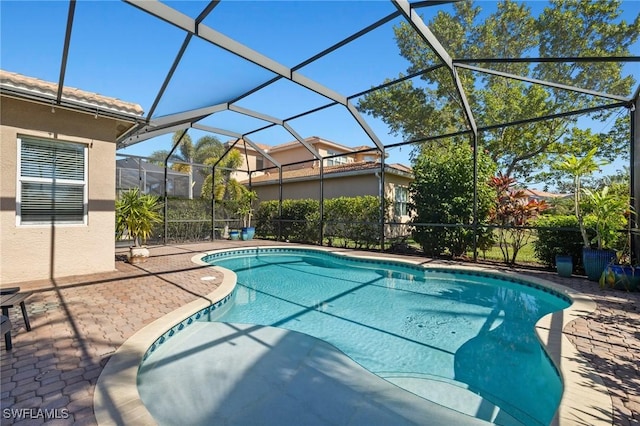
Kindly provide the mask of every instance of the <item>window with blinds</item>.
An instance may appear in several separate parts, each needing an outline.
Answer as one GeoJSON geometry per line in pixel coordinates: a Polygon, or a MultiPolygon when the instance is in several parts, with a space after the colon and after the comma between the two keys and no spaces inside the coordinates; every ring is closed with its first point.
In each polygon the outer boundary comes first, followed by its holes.
{"type": "Polygon", "coordinates": [[[395,186],[395,201],[394,210],[395,216],[406,216],[408,213],[407,207],[408,197],[408,188],[403,186],[395,186]]]}
{"type": "Polygon", "coordinates": [[[18,140],[19,164],[19,176],[17,200],[18,224],[69,223],[85,223],[86,211],[86,177],[87,173],[86,162],[86,148],[83,144],[22,138],[18,140]]]}

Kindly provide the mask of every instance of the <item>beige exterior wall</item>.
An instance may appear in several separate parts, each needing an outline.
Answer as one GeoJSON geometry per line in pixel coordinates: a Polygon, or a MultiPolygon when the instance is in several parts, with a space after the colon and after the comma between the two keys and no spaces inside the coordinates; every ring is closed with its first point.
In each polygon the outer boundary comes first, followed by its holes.
{"type": "Polygon", "coordinates": [[[291,148],[279,151],[270,152],[269,154],[273,159],[277,161],[283,165],[296,162],[305,160],[309,160],[309,162],[295,165],[291,166],[287,166],[287,170],[300,169],[310,167],[311,163],[314,158],[312,154],[303,146],[299,144],[291,148]]]}
{"type": "MultiPolygon", "coordinates": [[[[379,196],[379,182],[373,171],[365,174],[355,174],[331,178],[325,177],[324,184],[324,198],[329,199],[343,196],[350,197],[365,195],[379,196]]],[[[320,188],[319,179],[294,182],[283,182],[283,199],[302,199],[307,198],[320,199],[320,188]]],[[[412,179],[386,173],[385,178],[385,197],[391,201],[395,200],[395,189],[397,185],[408,186],[412,179]]],[[[252,188],[257,192],[259,201],[277,200],[279,196],[278,185],[277,182],[266,185],[260,184],[252,188]]],[[[399,222],[408,222],[410,216],[403,216],[395,219],[399,222]]]]}
{"type": "MultiPolygon", "coordinates": [[[[325,178],[324,185],[324,199],[335,198],[342,196],[350,197],[362,195],[378,195],[378,181],[373,174],[366,175],[346,176],[339,178],[325,178]]],[[[307,198],[320,199],[320,187],[319,180],[306,180],[295,182],[283,182],[283,199],[303,199],[307,198]]],[[[263,185],[257,185],[252,188],[258,193],[259,201],[276,200],[279,198],[278,186],[277,181],[275,184],[263,185]]]]}
{"type": "Polygon", "coordinates": [[[115,120],[56,108],[55,113],[51,113],[51,107],[24,101],[2,97],[0,107],[0,163],[2,168],[0,186],[0,284],[108,271],[114,270],[115,224],[114,202],[115,190],[115,139],[119,123],[115,120]],[[88,148],[88,216],[86,225],[16,225],[17,148],[18,135],[87,144],[88,148]]]}

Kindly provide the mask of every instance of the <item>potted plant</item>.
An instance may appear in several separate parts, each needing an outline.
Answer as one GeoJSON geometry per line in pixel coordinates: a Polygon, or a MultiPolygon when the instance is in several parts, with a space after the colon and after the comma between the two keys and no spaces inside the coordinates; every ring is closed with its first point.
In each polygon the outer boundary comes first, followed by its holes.
{"type": "Polygon", "coordinates": [[[594,192],[582,189],[582,178],[596,171],[606,163],[595,159],[597,148],[593,148],[584,157],[579,158],[574,155],[564,155],[559,162],[554,165],[556,169],[569,174],[573,180],[574,213],[577,219],[583,243],[583,264],[589,280],[598,281],[607,265],[615,258],[615,251],[606,248],[609,241],[611,228],[609,224],[612,219],[604,213],[608,208],[606,204],[608,189],[603,193],[604,197],[594,197],[594,192]],[[591,199],[596,225],[596,236],[594,240],[598,246],[595,250],[591,246],[592,240],[589,239],[585,224],[585,213],[582,198],[583,193],[591,199]]]}
{"type": "Polygon", "coordinates": [[[625,247],[617,258],[615,263],[610,263],[600,278],[600,284],[601,288],[607,287],[632,291],[640,290],[640,267],[637,262],[633,262],[630,251],[630,234],[627,235],[625,247]]]}
{"type": "Polygon", "coordinates": [[[601,288],[608,287],[617,289],[621,289],[629,291],[635,291],[640,289],[640,266],[632,264],[628,258],[623,257],[618,259],[616,263],[610,263],[606,268],[599,281],[601,288]]]}
{"type": "Polygon", "coordinates": [[[626,224],[626,220],[625,213],[629,210],[628,201],[624,198],[611,192],[609,187],[605,186],[599,191],[592,191],[584,188],[583,191],[586,196],[586,206],[591,209],[589,216],[594,222],[595,237],[590,241],[596,243],[596,248],[586,247],[583,250],[583,258],[586,271],[589,279],[595,281],[599,280],[607,265],[616,260],[616,252],[613,248],[620,235],[619,230],[624,228],[626,224]]]}
{"type": "Polygon", "coordinates": [[[571,255],[556,255],[555,259],[556,263],[557,272],[559,276],[566,277],[571,277],[573,269],[573,259],[571,255]]]}
{"type": "Polygon", "coordinates": [[[241,215],[243,221],[243,225],[240,236],[242,240],[250,240],[254,237],[255,233],[255,228],[251,226],[251,219],[254,211],[253,207],[253,203],[257,198],[257,194],[255,191],[245,190],[241,196],[239,202],[238,214],[241,215]]]}
{"type": "Polygon", "coordinates": [[[144,262],[149,255],[148,249],[142,245],[152,234],[154,225],[162,221],[162,217],[159,211],[162,205],[159,201],[158,197],[148,194],[142,194],[137,187],[122,193],[116,201],[115,207],[116,217],[116,232],[119,238],[127,235],[132,239],[133,243],[128,258],[130,263],[137,263],[144,262]]]}

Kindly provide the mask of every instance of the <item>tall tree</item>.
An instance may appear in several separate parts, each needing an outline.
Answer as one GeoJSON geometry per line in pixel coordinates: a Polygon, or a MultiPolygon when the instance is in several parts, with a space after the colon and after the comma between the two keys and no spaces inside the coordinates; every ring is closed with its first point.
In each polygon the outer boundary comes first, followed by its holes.
{"type": "MultiPolygon", "coordinates": [[[[501,0],[493,13],[486,15],[471,1],[455,2],[453,15],[441,10],[427,25],[453,58],[517,58],[531,56],[554,57],[579,56],[629,56],[629,46],[637,40],[640,33],[640,16],[630,23],[620,18],[620,0],[579,0],[553,1],[536,17],[527,5],[507,0],[501,0]]],[[[468,128],[460,99],[450,71],[445,67],[429,70],[441,61],[409,24],[402,23],[394,29],[400,54],[411,63],[408,74],[427,70],[419,77],[367,94],[359,104],[360,110],[382,119],[394,133],[402,135],[405,140],[413,140],[445,134],[468,128]]],[[[482,127],[528,119],[608,103],[601,98],[543,86],[501,76],[458,68],[458,73],[478,125],[482,127]]],[[[535,180],[537,173],[561,155],[568,153],[580,155],[592,148],[574,138],[569,145],[564,137],[577,123],[577,116],[493,129],[481,132],[479,144],[487,150],[504,174],[523,179],[535,180]]],[[[499,71],[619,95],[628,95],[634,82],[633,76],[622,76],[622,64],[618,62],[562,63],[542,63],[535,65],[521,62],[476,65],[499,71]]],[[[608,146],[598,154],[610,158],[628,154],[628,138],[603,137],[595,141],[608,146]]],[[[595,119],[606,120],[610,112],[592,114],[595,119]]]]}
{"type": "MultiPolygon", "coordinates": [[[[437,256],[447,252],[455,256],[463,255],[473,242],[474,230],[468,227],[474,223],[474,175],[473,150],[469,143],[459,143],[450,139],[422,152],[415,160],[413,170],[415,177],[409,188],[411,196],[410,208],[414,214],[412,221],[415,225],[413,237],[427,255],[437,256]],[[450,224],[450,227],[438,227],[424,226],[421,224],[450,224]]],[[[489,179],[495,172],[495,165],[485,152],[480,151],[478,157],[478,222],[484,222],[488,216],[490,208],[495,197],[495,192],[489,186],[489,179]]],[[[481,232],[480,237],[488,237],[481,232]]]]}

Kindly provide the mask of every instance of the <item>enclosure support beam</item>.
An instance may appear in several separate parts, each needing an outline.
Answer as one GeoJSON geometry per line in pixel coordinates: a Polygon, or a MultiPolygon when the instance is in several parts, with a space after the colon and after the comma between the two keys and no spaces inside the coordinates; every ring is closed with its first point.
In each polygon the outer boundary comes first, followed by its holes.
{"type": "Polygon", "coordinates": [[[75,11],[76,2],[75,0],[71,0],[69,4],[69,8],[68,13],[66,30],[63,50],[61,62],[60,76],[59,76],[57,96],[57,103],[60,104],[61,99],[63,90],[69,49],[72,30],[75,11]]]}
{"type": "Polygon", "coordinates": [[[165,78],[161,87],[158,92],[154,101],[149,111],[147,116],[147,120],[150,120],[154,113],[172,78],[193,36],[194,35],[188,32],[179,51],[175,58],[173,63],[165,78]]]}
{"type": "Polygon", "coordinates": [[[214,185],[215,179],[215,171],[216,167],[212,165],[212,183],[211,188],[212,186],[211,193],[211,241],[215,241],[215,183],[214,185]]]}
{"type": "Polygon", "coordinates": [[[319,224],[320,228],[320,246],[323,246],[324,236],[324,163],[321,159],[319,168],[320,178],[320,202],[319,206],[320,222],[319,224]]]}
{"type": "Polygon", "coordinates": [[[430,30],[416,11],[411,8],[411,4],[406,0],[392,0],[393,3],[413,28],[431,48],[443,63],[448,67],[450,71],[464,110],[469,125],[474,133],[477,133],[477,126],[463,87],[460,80],[456,69],[453,64],[453,59],[438,39],[430,30]]]}
{"type": "Polygon", "coordinates": [[[188,130],[189,129],[185,129],[173,146],[172,148],[164,160],[164,176],[163,195],[164,229],[164,233],[163,242],[165,246],[167,244],[168,224],[168,196],[167,192],[168,178],[168,163],[169,159],[173,154],[179,145],[182,141],[188,130]]]}
{"type": "Polygon", "coordinates": [[[277,167],[281,167],[281,164],[261,148],[254,142],[250,140],[246,135],[241,138],[247,143],[262,156],[270,161],[273,165],[277,167]]]}
{"type": "Polygon", "coordinates": [[[379,221],[380,227],[380,250],[384,252],[385,236],[385,226],[384,228],[385,219],[385,156],[384,147],[381,152],[380,170],[379,183],[379,190],[380,212],[380,217],[379,221]]]}
{"type": "Polygon", "coordinates": [[[282,209],[283,195],[282,186],[283,180],[282,171],[282,167],[279,167],[279,176],[278,180],[279,184],[278,213],[278,228],[277,241],[281,241],[282,237],[282,209]]]}
{"type": "Polygon", "coordinates": [[[431,48],[441,61],[445,63],[450,70],[453,70],[453,63],[452,58],[433,33],[429,29],[417,12],[412,9],[410,3],[406,0],[392,0],[392,1],[396,7],[414,29],[431,48]]]}
{"type": "Polygon", "coordinates": [[[473,136],[472,146],[473,144],[473,177],[474,181],[473,194],[473,232],[474,236],[473,241],[473,261],[477,262],[478,231],[478,152],[478,134],[474,132],[473,136]]]}
{"type": "Polygon", "coordinates": [[[630,140],[631,162],[630,167],[631,197],[631,201],[635,214],[630,215],[630,219],[632,232],[631,237],[631,251],[632,261],[636,261],[640,255],[640,234],[638,231],[638,219],[637,215],[640,210],[640,175],[637,171],[640,166],[640,114],[637,112],[640,107],[640,85],[635,94],[634,100],[630,107],[630,140]]]}
{"type": "Polygon", "coordinates": [[[548,87],[575,92],[619,101],[628,101],[628,98],[621,96],[608,94],[606,93],[580,88],[573,86],[546,81],[513,74],[469,65],[459,64],[456,67],[467,69],[473,71],[525,82],[532,84],[536,84],[548,87]]]}

